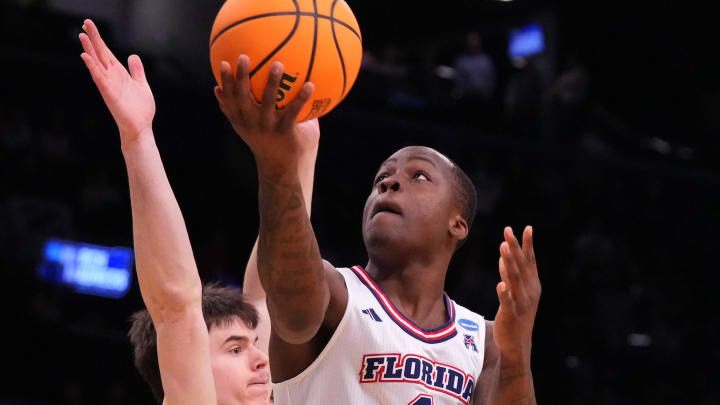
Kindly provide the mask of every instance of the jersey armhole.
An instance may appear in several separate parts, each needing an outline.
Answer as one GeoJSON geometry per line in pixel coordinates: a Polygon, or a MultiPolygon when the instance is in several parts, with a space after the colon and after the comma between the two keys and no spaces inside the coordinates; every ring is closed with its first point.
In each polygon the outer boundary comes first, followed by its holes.
{"type": "MultiPolygon", "coordinates": [[[[332,348],[345,328],[348,321],[353,298],[351,289],[348,285],[348,298],[344,313],[337,327],[328,342],[315,360],[299,374],[296,376],[278,383],[272,383],[272,386],[280,388],[294,385],[300,382],[316,368],[320,366],[320,364],[324,359],[332,348]]],[[[345,272],[351,270],[343,268],[336,268],[336,269],[344,279],[347,287],[348,281],[347,279],[349,274],[345,272]]]]}

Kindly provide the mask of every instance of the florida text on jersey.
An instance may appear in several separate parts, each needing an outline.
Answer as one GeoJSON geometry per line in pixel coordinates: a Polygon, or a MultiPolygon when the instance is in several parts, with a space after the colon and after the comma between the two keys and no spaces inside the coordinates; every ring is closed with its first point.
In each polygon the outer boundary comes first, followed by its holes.
{"type": "Polygon", "coordinates": [[[481,316],[459,305],[443,293],[447,322],[434,329],[422,329],[398,310],[366,271],[360,265],[349,268],[339,268],[338,272],[343,276],[348,292],[348,303],[344,314],[333,335],[315,361],[296,377],[274,384],[275,405],[298,404],[325,404],[346,403],[370,405],[465,405],[470,403],[484,360],[485,323],[481,316]]]}

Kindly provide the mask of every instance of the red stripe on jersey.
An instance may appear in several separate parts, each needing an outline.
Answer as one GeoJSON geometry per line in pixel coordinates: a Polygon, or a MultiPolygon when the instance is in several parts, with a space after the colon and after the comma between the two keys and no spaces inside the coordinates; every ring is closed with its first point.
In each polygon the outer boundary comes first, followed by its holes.
{"type": "Polygon", "coordinates": [[[446,300],[449,319],[448,324],[442,327],[438,330],[425,330],[415,325],[412,321],[408,319],[398,310],[365,270],[360,266],[353,266],[352,269],[365,285],[372,291],[388,314],[392,317],[395,322],[404,327],[404,329],[422,339],[432,341],[443,340],[456,333],[455,322],[455,314],[454,303],[444,292],[443,294],[446,300]]]}

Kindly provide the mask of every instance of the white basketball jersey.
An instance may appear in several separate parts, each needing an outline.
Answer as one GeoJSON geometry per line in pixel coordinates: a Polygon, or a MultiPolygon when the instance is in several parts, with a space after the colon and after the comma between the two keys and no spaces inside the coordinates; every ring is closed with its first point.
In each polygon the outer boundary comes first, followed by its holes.
{"type": "Polygon", "coordinates": [[[365,270],[359,266],[337,269],[344,277],[348,292],[348,303],[344,314],[334,334],[316,360],[298,376],[272,386],[276,405],[344,404],[351,405],[453,405],[470,403],[477,379],[483,368],[485,328],[483,317],[455,303],[444,294],[449,321],[443,326],[430,330],[420,328],[398,311],[365,270]]]}

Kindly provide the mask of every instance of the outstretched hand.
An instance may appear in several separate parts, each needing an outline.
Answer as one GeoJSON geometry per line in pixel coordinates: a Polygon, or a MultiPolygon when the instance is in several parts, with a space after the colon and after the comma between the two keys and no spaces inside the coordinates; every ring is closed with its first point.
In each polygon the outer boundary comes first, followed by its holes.
{"type": "Polygon", "coordinates": [[[500,247],[499,271],[501,279],[496,288],[500,303],[499,309],[495,319],[493,333],[495,342],[502,358],[529,367],[532,333],[535,318],[541,293],[541,287],[538,274],[533,245],[532,227],[527,226],[523,234],[523,242],[521,246],[510,227],[506,227],[504,231],[505,240],[500,247]]]}
{"type": "Polygon", "coordinates": [[[152,122],[155,112],[155,102],[150,88],[145,76],[144,68],[140,59],[137,55],[131,55],[128,59],[129,73],[105,44],[92,20],[86,19],[82,25],[84,32],[78,35],[84,51],[81,56],[106,104],[117,124],[124,144],[134,141],[152,128],[152,122]]]}
{"type": "Polygon", "coordinates": [[[295,124],[297,116],[314,91],[313,83],[307,82],[292,102],[282,109],[276,109],[276,100],[284,66],[279,62],[275,62],[271,65],[270,74],[261,101],[257,102],[252,94],[249,80],[250,62],[248,55],[240,55],[237,64],[237,73],[233,75],[230,64],[224,61],[221,64],[221,75],[222,87],[215,87],[215,94],[221,110],[226,116],[235,130],[248,145],[255,157],[257,164],[273,171],[281,171],[287,169],[295,169],[302,156],[307,150],[307,133],[314,137],[315,149],[319,135],[319,128],[316,121],[295,124]]]}

